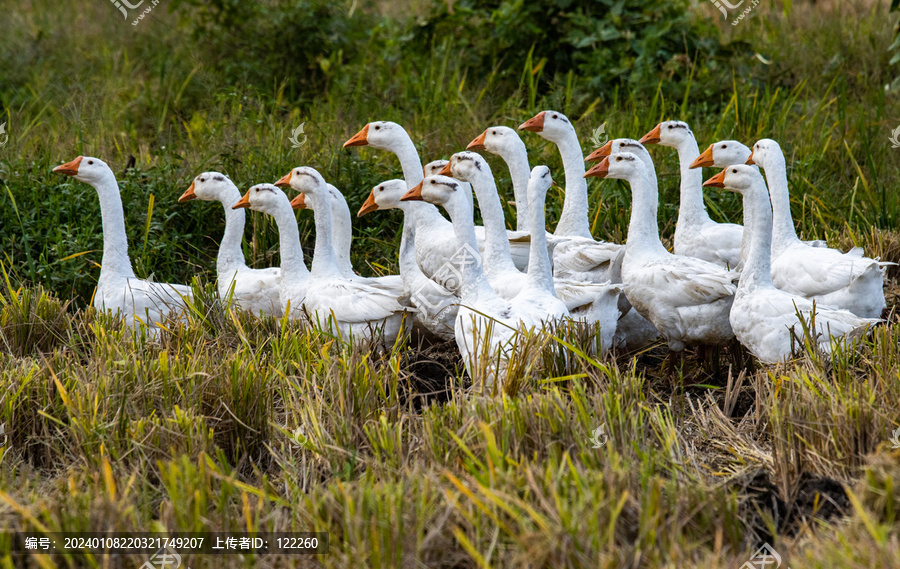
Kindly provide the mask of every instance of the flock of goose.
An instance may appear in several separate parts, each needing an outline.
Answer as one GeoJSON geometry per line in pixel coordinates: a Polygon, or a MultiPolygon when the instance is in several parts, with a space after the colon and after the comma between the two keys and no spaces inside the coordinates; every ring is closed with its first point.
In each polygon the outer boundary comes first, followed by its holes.
{"type": "MultiPolygon", "coordinates": [[[[861,335],[878,321],[885,306],[883,287],[884,263],[864,256],[860,247],[844,254],[822,243],[799,241],[793,225],[784,154],[774,140],[762,139],[751,148],[732,140],[716,142],[701,153],[691,130],[683,121],[664,121],[640,139],[614,139],[584,158],[573,124],[561,113],[546,110],[519,126],[557,145],[565,170],[565,199],[555,232],[546,232],[545,198],[553,182],[547,166],[530,167],[526,147],[516,131],[506,126],[489,127],[462,151],[423,167],[411,137],[394,122],[370,122],[343,146],[366,146],[395,153],[405,176],[373,187],[357,216],[397,208],[405,215],[399,253],[400,275],[369,278],[356,275],[350,261],[352,234],[350,209],[342,193],[311,166],[294,168],[274,184],[256,184],[243,195],[223,173],[200,173],[178,201],[219,201],[225,209],[225,228],[217,259],[218,291],[222,298],[252,312],[301,318],[353,341],[391,342],[410,327],[442,339],[455,339],[469,372],[487,367],[492,378],[502,377],[513,346],[523,334],[540,333],[546,325],[568,318],[599,325],[601,352],[612,347],[639,348],[662,336],[673,352],[692,345],[721,345],[735,337],[761,361],[774,364],[791,356],[794,335],[802,335],[801,320],[812,326],[814,341],[829,352],[833,340],[861,335]],[[589,228],[587,179],[593,177],[627,180],[633,197],[626,245],[595,240],[589,228]],[[680,162],[680,203],[672,253],[659,239],[657,178],[648,145],[674,147],[680,162]],[[247,208],[274,216],[279,232],[281,268],[251,269],[246,265],[241,246],[247,208]],[[744,226],[713,222],[704,207],[703,188],[723,188],[743,195],[744,226]],[[507,229],[499,193],[487,161],[476,150],[499,155],[509,168],[517,213],[516,230],[507,229]],[[317,237],[310,269],[305,262],[294,209],[313,209],[317,237]],[[700,167],[724,168],[704,183],[700,167]],[[484,225],[475,227],[473,191],[484,225]],[[298,192],[292,201],[281,188],[298,192]],[[584,161],[600,162],[586,172],[584,161]]],[[[53,169],[95,187],[101,204],[104,250],[94,307],[119,313],[130,325],[159,329],[167,317],[182,315],[190,287],[136,279],[129,257],[121,197],[115,175],[101,159],[83,156],[53,169]]]]}

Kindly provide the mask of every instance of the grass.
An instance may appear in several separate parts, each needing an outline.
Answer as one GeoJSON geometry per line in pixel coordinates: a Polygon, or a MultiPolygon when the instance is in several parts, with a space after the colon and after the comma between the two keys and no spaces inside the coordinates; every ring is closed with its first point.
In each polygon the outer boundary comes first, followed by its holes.
{"type": "MultiPolygon", "coordinates": [[[[760,5],[738,26],[721,30],[727,53],[691,70],[692,81],[674,98],[668,85],[590,91],[576,74],[544,77],[540,61],[530,61],[509,91],[462,63],[452,36],[413,59],[389,59],[374,51],[361,62],[329,74],[320,94],[293,99],[277,76],[268,84],[231,84],[178,16],[159,6],[138,26],[123,25],[104,3],[32,1],[5,9],[9,24],[0,40],[0,106],[10,139],[0,150],[0,394],[0,421],[8,434],[0,461],[0,527],[57,531],[326,531],[331,551],[318,559],[192,557],[189,567],[739,567],[766,541],[793,567],[889,567],[900,559],[900,450],[891,448],[890,434],[900,426],[900,339],[894,315],[867,340],[827,361],[810,352],[785,365],[760,369],[729,348],[718,367],[701,364],[695,354],[662,374],[663,347],[598,360],[586,354],[561,360],[559,344],[529,340],[507,391],[491,397],[465,395],[466,378],[454,346],[401,345],[376,355],[289,322],[230,312],[213,295],[214,258],[222,227],[218,204],[175,204],[196,173],[212,169],[226,172],[243,189],[305,163],[316,167],[356,205],[380,181],[400,174],[395,158],[373,150],[342,150],[339,145],[370,119],[396,120],[408,128],[426,161],[456,152],[490,124],[516,125],[547,107],[572,117],[583,142],[603,122],[610,136],[639,137],[664,118],[688,120],[702,146],[720,138],[775,138],[786,151],[798,231],[844,249],[858,245],[884,260],[900,261],[897,152],[887,140],[900,111],[887,61],[892,29],[884,4],[760,5]],[[99,210],[90,187],[50,174],[51,167],[82,153],[99,156],[111,163],[121,182],[133,259],[139,276],[186,282],[197,276],[191,320],[151,341],[88,309],[100,258],[99,210]],[[287,137],[303,121],[307,143],[293,150],[287,137]],[[595,448],[599,426],[606,438],[595,448]]],[[[396,270],[399,216],[380,212],[357,221],[352,259],[362,274],[396,270]]],[[[608,182],[590,186],[594,235],[624,241],[630,198],[625,185],[608,182]]],[[[678,173],[674,150],[653,148],[661,183],[660,223],[665,239],[675,231],[678,173]]],[[[245,253],[254,267],[278,264],[277,233],[265,215],[249,215],[245,253]]],[[[563,176],[556,148],[526,133],[532,164],[547,163],[558,180],[563,176]]],[[[114,559],[29,557],[32,567],[113,567],[114,559]]],[[[710,193],[707,206],[717,220],[739,221],[741,205],[735,196],[710,193]]],[[[300,214],[301,237],[311,253],[314,236],[311,217],[300,214]]],[[[590,344],[590,335],[578,330],[558,332],[578,349],[590,344]]],[[[25,564],[0,541],[0,566],[25,564]]],[[[507,171],[489,154],[500,188],[509,188],[507,171]]],[[[554,220],[562,204],[561,192],[548,200],[548,217],[554,220]]],[[[886,293],[893,308],[899,291],[892,268],[886,293]]],[[[429,7],[416,1],[410,9],[421,16],[429,7]]],[[[712,4],[696,9],[717,18],[712,4]]]]}

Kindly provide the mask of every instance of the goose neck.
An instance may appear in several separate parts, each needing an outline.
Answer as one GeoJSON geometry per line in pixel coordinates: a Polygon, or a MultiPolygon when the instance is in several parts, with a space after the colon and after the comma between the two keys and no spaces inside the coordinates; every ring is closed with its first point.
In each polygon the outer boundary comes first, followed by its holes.
{"type": "Polygon", "coordinates": [[[124,216],[124,211],[119,187],[113,174],[110,170],[94,187],[99,197],[104,242],[101,269],[101,274],[110,273],[128,277],[135,277],[128,252],[128,244],[124,216]]]}
{"type": "Polygon", "coordinates": [[[529,261],[527,271],[528,286],[556,295],[552,272],[552,266],[548,250],[545,223],[545,212],[546,190],[542,190],[537,184],[533,184],[528,193],[529,202],[531,208],[529,261]]]}
{"type": "Polygon", "coordinates": [[[773,245],[777,251],[788,245],[799,241],[793,223],[791,212],[789,189],[784,155],[780,153],[767,160],[764,166],[773,213],[772,225],[773,245]]]}
{"type": "Polygon", "coordinates": [[[566,183],[563,210],[554,234],[558,236],[576,236],[588,238],[592,238],[588,221],[588,202],[587,185],[584,178],[585,170],[581,146],[573,129],[560,139],[558,146],[563,162],[566,183]]]}
{"type": "Polygon", "coordinates": [[[660,241],[657,217],[658,207],[658,191],[656,186],[652,184],[646,174],[637,174],[628,180],[631,188],[632,196],[632,207],[626,245],[626,249],[630,254],[641,253],[651,254],[655,256],[668,255],[667,251],[660,241]]]}
{"type": "Polygon", "coordinates": [[[402,136],[392,145],[391,149],[395,154],[400,162],[404,178],[407,184],[407,188],[411,189],[424,179],[423,167],[417,149],[408,134],[404,132],[402,136]]]}
{"type": "Polygon", "coordinates": [[[318,278],[341,278],[341,274],[334,248],[333,233],[333,216],[331,208],[327,202],[327,197],[320,194],[307,194],[308,198],[315,200],[314,215],[316,230],[316,240],[311,271],[312,276],[318,278]]]}
{"type": "Polygon", "coordinates": [[[495,274],[508,271],[518,271],[511,259],[510,247],[505,225],[502,207],[495,183],[492,176],[489,172],[482,172],[469,181],[476,195],[481,213],[485,231],[485,271],[489,276],[495,274]]]}
{"type": "Polygon", "coordinates": [[[771,275],[772,225],[773,214],[765,186],[761,178],[744,193],[743,199],[745,236],[749,234],[747,256],[744,263],[739,284],[740,289],[746,291],[761,287],[773,287],[771,275]]]}
{"type": "Polygon", "coordinates": [[[710,220],[704,202],[702,185],[703,177],[701,168],[691,169],[690,165],[700,154],[695,137],[691,136],[681,141],[676,148],[679,160],[680,178],[680,198],[678,224],[689,224],[700,223],[710,220]]]}
{"type": "Polygon", "coordinates": [[[241,199],[241,195],[237,187],[232,185],[218,198],[224,209],[225,221],[225,230],[221,241],[217,258],[217,274],[222,275],[246,267],[242,246],[242,242],[246,219],[246,211],[243,207],[236,210],[231,207],[241,199]]]}
{"type": "Polygon", "coordinates": [[[304,256],[299,236],[299,230],[295,215],[286,196],[284,196],[283,202],[273,215],[279,230],[279,239],[281,263],[282,279],[290,281],[305,279],[309,277],[309,271],[304,262],[304,256]]]}
{"type": "Polygon", "coordinates": [[[331,200],[333,221],[333,231],[332,235],[333,247],[341,274],[349,279],[355,275],[350,258],[352,235],[352,223],[350,211],[345,199],[335,190],[337,195],[331,200]]]}
{"type": "Polygon", "coordinates": [[[520,139],[513,150],[505,152],[501,155],[507,165],[510,172],[516,206],[517,217],[516,230],[520,232],[527,231],[531,221],[529,198],[527,188],[530,175],[530,168],[526,148],[520,139]]]}
{"type": "Polygon", "coordinates": [[[491,296],[496,296],[489,284],[483,268],[483,262],[478,248],[474,225],[474,211],[471,198],[458,200],[449,204],[449,213],[459,249],[454,260],[461,269],[461,301],[465,303],[470,302],[480,297],[491,296]]]}

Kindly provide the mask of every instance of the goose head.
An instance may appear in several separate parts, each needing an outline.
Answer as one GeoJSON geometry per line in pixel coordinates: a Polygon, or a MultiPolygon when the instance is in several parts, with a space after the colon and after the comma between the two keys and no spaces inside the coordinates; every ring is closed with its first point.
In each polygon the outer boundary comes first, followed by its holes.
{"type": "Polygon", "coordinates": [[[643,144],[637,140],[628,138],[618,138],[609,141],[604,145],[594,151],[584,159],[589,162],[602,160],[604,157],[623,152],[630,152],[636,154],[645,154],[650,156],[643,144]]]}
{"type": "Polygon", "coordinates": [[[204,172],[194,178],[190,186],[182,195],[178,200],[178,203],[184,203],[196,199],[207,201],[218,201],[227,196],[235,185],[223,174],[216,172],[204,172]]]}
{"type": "Polygon", "coordinates": [[[480,176],[491,175],[490,167],[482,156],[474,152],[468,151],[463,151],[452,155],[449,162],[438,174],[444,176],[450,176],[464,182],[471,182],[480,176]]]}
{"type": "Polygon", "coordinates": [[[685,141],[695,138],[687,123],[681,121],[671,120],[660,123],[649,132],[642,137],[639,142],[645,145],[652,144],[659,144],[662,146],[677,147],[685,141]]]}
{"type": "Polygon", "coordinates": [[[289,187],[296,191],[306,194],[317,194],[326,195],[329,191],[328,186],[324,179],[318,171],[311,167],[304,166],[295,168],[278,180],[274,185],[280,187],[289,187]]]}
{"type": "Polygon", "coordinates": [[[408,189],[405,180],[399,179],[394,179],[383,182],[372,189],[369,195],[356,216],[361,217],[373,211],[399,208],[403,208],[406,204],[401,203],[401,198],[406,194],[408,189]]]}
{"type": "Polygon", "coordinates": [[[461,187],[460,182],[453,178],[443,175],[435,175],[426,178],[416,186],[408,191],[402,196],[401,201],[424,201],[433,204],[449,208],[461,198],[465,199],[461,187]]]}
{"type": "Polygon", "coordinates": [[[515,152],[524,150],[524,144],[518,134],[512,128],[504,126],[494,126],[486,129],[482,134],[477,137],[467,146],[467,150],[477,151],[484,150],[496,155],[507,156],[515,152]]]}
{"type": "Polygon", "coordinates": [[[575,133],[574,127],[567,117],[561,113],[549,110],[543,111],[519,126],[519,129],[535,132],[549,141],[557,143],[565,138],[565,137],[575,133]]]}
{"type": "Polygon", "coordinates": [[[703,187],[714,187],[721,188],[744,195],[751,193],[765,187],[763,178],[759,171],[751,166],[742,164],[734,164],[726,167],[720,172],[708,180],[703,183],[703,187]]]}
{"type": "Polygon", "coordinates": [[[636,155],[630,152],[622,152],[605,157],[601,162],[590,169],[585,175],[585,177],[594,177],[618,179],[630,181],[637,177],[646,175],[646,167],[641,159],[636,155]]]}
{"type": "Polygon", "coordinates": [[[745,163],[758,165],[762,168],[772,167],[777,161],[784,162],[784,156],[779,144],[775,141],[771,139],[761,139],[754,144],[752,151],[745,163]]]}
{"type": "Polygon", "coordinates": [[[232,209],[248,208],[254,211],[259,211],[270,215],[274,215],[290,202],[282,190],[272,184],[263,183],[252,186],[239,201],[232,206],[232,209]]]}
{"type": "Polygon", "coordinates": [[[751,154],[751,150],[745,145],[735,140],[726,140],[711,144],[703,153],[694,160],[690,166],[691,169],[702,167],[719,167],[723,168],[735,164],[745,164],[751,154]]]}
{"type": "Polygon", "coordinates": [[[529,192],[532,196],[546,193],[553,183],[553,182],[550,170],[546,165],[537,165],[532,170],[529,179],[529,192]]]}
{"type": "Polygon", "coordinates": [[[389,121],[375,121],[367,124],[355,135],[345,142],[343,147],[360,146],[371,146],[378,149],[385,150],[391,150],[391,149],[400,136],[408,137],[406,131],[397,123],[389,121]]]}
{"type": "Polygon", "coordinates": [[[67,163],[61,165],[54,168],[53,172],[64,174],[72,177],[75,179],[92,185],[100,182],[112,175],[112,171],[106,163],[98,158],[87,156],[80,156],[75,159],[67,163]]]}
{"type": "Polygon", "coordinates": [[[434,161],[430,162],[423,167],[423,173],[425,177],[439,174],[442,170],[449,162],[448,160],[439,159],[434,161]]]}

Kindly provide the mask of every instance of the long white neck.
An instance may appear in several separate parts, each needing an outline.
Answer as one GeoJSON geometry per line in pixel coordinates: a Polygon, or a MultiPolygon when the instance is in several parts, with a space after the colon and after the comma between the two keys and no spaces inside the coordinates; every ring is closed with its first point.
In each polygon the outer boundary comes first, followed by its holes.
{"type": "Polygon", "coordinates": [[[744,233],[749,236],[749,248],[744,264],[738,288],[748,291],[761,287],[774,287],[771,277],[771,261],[773,216],[771,206],[765,185],[761,177],[743,194],[744,222],[744,233]]]}
{"type": "Polygon", "coordinates": [[[766,157],[766,162],[763,166],[766,176],[773,211],[772,232],[773,245],[777,253],[784,247],[799,241],[794,226],[790,208],[790,198],[785,161],[783,153],[777,152],[766,157]]]}
{"type": "Polygon", "coordinates": [[[236,210],[231,207],[241,199],[241,193],[233,183],[228,183],[227,189],[219,193],[218,198],[224,209],[225,221],[225,230],[221,241],[217,258],[217,274],[222,275],[231,273],[246,266],[242,248],[242,242],[246,218],[246,211],[243,207],[236,210]]]}
{"type": "Polygon", "coordinates": [[[280,251],[282,280],[304,280],[308,278],[310,273],[304,262],[304,256],[299,237],[299,231],[296,218],[286,195],[283,199],[276,211],[272,214],[275,220],[279,230],[280,251]]]}
{"type": "Polygon", "coordinates": [[[355,276],[350,257],[352,234],[352,225],[351,214],[345,198],[335,187],[330,200],[333,223],[332,233],[333,247],[339,269],[343,276],[349,278],[355,276]]]}
{"type": "Polygon", "coordinates": [[[588,202],[587,185],[584,178],[585,168],[581,148],[574,130],[565,134],[557,144],[563,161],[566,183],[563,210],[556,228],[554,235],[561,236],[576,236],[592,238],[588,221],[588,202]]]}
{"type": "Polygon", "coordinates": [[[333,216],[327,195],[321,195],[328,191],[323,187],[320,194],[307,194],[307,199],[314,199],[314,214],[316,230],[316,240],[311,271],[311,275],[316,278],[338,278],[342,277],[333,245],[332,231],[333,227],[333,216]]]}
{"type": "Polygon", "coordinates": [[[704,202],[702,185],[703,177],[701,168],[691,169],[690,165],[700,154],[695,137],[691,136],[682,140],[676,148],[678,154],[680,170],[680,198],[678,224],[696,224],[710,221],[704,202]]]}
{"type": "Polygon", "coordinates": [[[552,273],[552,266],[548,250],[545,223],[545,210],[546,192],[536,182],[530,189],[528,196],[531,209],[531,216],[529,229],[531,237],[527,273],[527,286],[541,290],[555,295],[555,288],[552,273]]]}
{"type": "Polygon", "coordinates": [[[467,256],[461,264],[461,302],[468,303],[479,297],[496,296],[488,281],[482,266],[482,261],[478,252],[478,248],[474,225],[474,210],[471,198],[465,200],[461,199],[454,202],[448,212],[449,213],[459,248],[467,256]]]}
{"type": "MultiPolygon", "coordinates": [[[[484,261],[485,271],[489,276],[508,271],[518,271],[511,258],[509,242],[506,231],[502,207],[493,177],[489,171],[483,170],[470,180],[476,195],[481,213],[485,231],[485,256],[484,261]]],[[[465,191],[462,187],[459,191],[465,191]]]]}
{"type": "Polygon", "coordinates": [[[503,148],[499,154],[508,166],[512,182],[517,215],[516,224],[516,230],[520,232],[528,231],[531,221],[530,207],[527,187],[531,171],[526,148],[521,139],[516,136],[512,148],[503,148]]]}
{"type": "Polygon", "coordinates": [[[406,218],[409,206],[413,202],[400,202],[398,208],[402,210],[404,214],[404,223],[399,252],[399,268],[405,291],[410,292],[413,285],[413,279],[416,274],[421,272],[416,259],[415,252],[415,224],[406,222],[406,218]]]}
{"type": "Polygon", "coordinates": [[[400,162],[404,178],[407,183],[408,188],[412,188],[424,179],[423,167],[417,150],[409,135],[404,131],[399,139],[391,144],[389,150],[395,153],[400,162]]]}
{"type": "Polygon", "coordinates": [[[94,186],[99,198],[101,213],[104,244],[101,270],[101,274],[108,273],[128,277],[135,277],[128,253],[128,245],[124,217],[124,212],[119,188],[113,172],[109,171],[104,174],[103,179],[94,186]]]}
{"type": "Polygon", "coordinates": [[[633,176],[629,181],[632,194],[632,206],[626,248],[628,255],[637,253],[665,256],[669,254],[659,239],[659,231],[657,218],[658,206],[658,190],[646,174],[633,176]]]}

